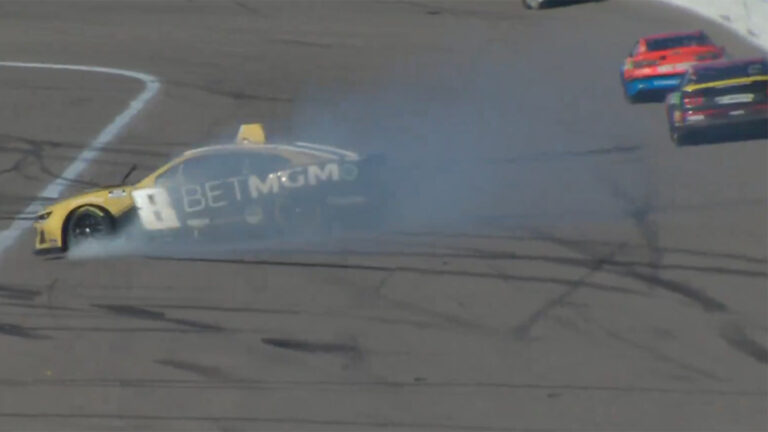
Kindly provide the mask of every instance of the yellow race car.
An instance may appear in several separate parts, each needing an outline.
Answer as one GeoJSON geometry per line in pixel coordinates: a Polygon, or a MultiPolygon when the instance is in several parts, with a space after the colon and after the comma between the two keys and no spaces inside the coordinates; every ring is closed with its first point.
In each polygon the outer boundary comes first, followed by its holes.
{"type": "Polygon", "coordinates": [[[130,227],[138,227],[141,232],[184,233],[197,233],[225,226],[229,232],[259,229],[288,231],[312,229],[348,214],[356,214],[369,207],[374,184],[373,167],[380,165],[375,158],[361,158],[355,153],[333,147],[308,143],[266,144],[263,127],[259,124],[241,125],[235,144],[213,146],[187,151],[132,186],[122,185],[97,189],[62,200],[46,208],[37,215],[35,223],[36,236],[35,253],[63,252],[83,242],[111,236],[130,227]]]}

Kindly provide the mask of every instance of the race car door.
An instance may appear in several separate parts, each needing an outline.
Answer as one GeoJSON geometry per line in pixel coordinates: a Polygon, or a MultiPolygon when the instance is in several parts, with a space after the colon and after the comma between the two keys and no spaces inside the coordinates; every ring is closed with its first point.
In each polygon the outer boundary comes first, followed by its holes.
{"type": "Polygon", "coordinates": [[[251,151],[241,151],[200,155],[184,161],[157,177],[155,188],[133,193],[144,228],[151,230],[164,230],[187,227],[196,230],[207,227],[239,223],[254,225],[263,224],[265,215],[269,213],[270,194],[254,194],[254,178],[261,179],[265,185],[276,180],[270,177],[291,164],[289,160],[281,156],[251,151]]]}

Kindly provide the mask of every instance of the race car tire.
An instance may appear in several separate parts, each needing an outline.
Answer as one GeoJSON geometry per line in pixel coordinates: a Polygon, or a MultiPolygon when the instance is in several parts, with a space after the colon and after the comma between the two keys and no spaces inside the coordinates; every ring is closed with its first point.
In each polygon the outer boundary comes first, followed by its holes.
{"type": "Polygon", "coordinates": [[[68,217],[65,225],[64,248],[66,250],[93,240],[106,237],[114,233],[115,227],[115,222],[113,217],[108,211],[94,206],[84,206],[72,211],[68,217]]]}
{"type": "Polygon", "coordinates": [[[670,130],[670,137],[673,142],[678,146],[684,146],[688,145],[693,144],[692,137],[690,133],[685,131],[678,128],[672,127],[670,130]]]}
{"type": "Polygon", "coordinates": [[[330,230],[331,226],[323,206],[318,203],[305,201],[300,199],[286,197],[276,200],[274,207],[274,220],[277,224],[280,234],[291,237],[298,236],[314,235],[324,233],[330,230]]]}
{"type": "Polygon", "coordinates": [[[543,0],[522,0],[523,5],[526,9],[533,10],[538,10],[542,8],[543,4],[543,0]]]}

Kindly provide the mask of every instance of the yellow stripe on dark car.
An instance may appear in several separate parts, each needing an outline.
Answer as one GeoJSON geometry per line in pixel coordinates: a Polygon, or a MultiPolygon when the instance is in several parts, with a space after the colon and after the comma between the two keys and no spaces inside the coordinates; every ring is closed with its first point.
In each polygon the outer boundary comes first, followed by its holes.
{"type": "Polygon", "coordinates": [[[754,82],[763,81],[768,81],[768,75],[762,75],[746,78],[740,78],[718,81],[701,84],[695,84],[689,85],[683,88],[684,91],[693,91],[698,90],[704,88],[711,88],[731,85],[746,84],[754,82]]]}

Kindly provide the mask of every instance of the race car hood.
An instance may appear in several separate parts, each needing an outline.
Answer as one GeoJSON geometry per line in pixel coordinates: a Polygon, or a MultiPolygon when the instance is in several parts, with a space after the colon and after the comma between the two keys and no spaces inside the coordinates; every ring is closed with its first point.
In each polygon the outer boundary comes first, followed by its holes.
{"type": "Polygon", "coordinates": [[[111,186],[90,190],[61,200],[52,205],[47,207],[37,215],[38,220],[45,216],[46,218],[53,214],[65,214],[74,209],[86,205],[91,205],[104,208],[110,212],[113,216],[118,216],[132,207],[131,191],[133,190],[134,186],[111,186]]]}

